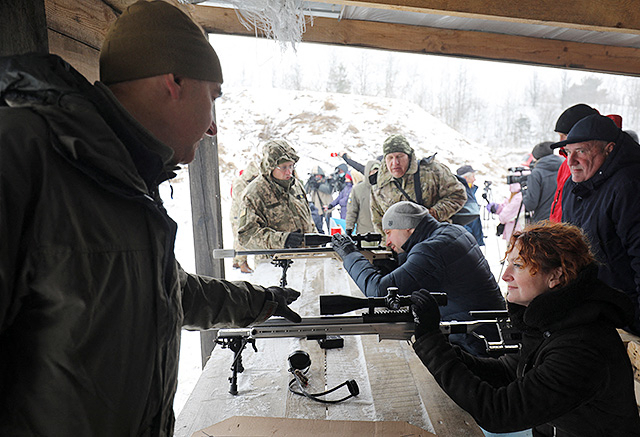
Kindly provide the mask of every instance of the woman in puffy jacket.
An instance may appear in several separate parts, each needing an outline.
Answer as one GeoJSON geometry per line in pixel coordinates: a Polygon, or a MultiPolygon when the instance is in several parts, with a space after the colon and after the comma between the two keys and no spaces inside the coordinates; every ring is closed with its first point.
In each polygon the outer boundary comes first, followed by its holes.
{"type": "Polygon", "coordinates": [[[479,359],[451,346],[438,328],[439,310],[433,298],[424,290],[412,293],[413,310],[417,318],[415,351],[443,389],[457,404],[470,413],[487,434],[523,431],[532,436],[640,436],[640,420],[634,394],[632,366],[616,327],[623,327],[633,321],[634,307],[628,296],[598,280],[595,261],[582,231],[573,225],[543,222],[513,234],[507,254],[508,265],[502,278],[508,285],[507,300],[511,322],[523,332],[522,346],[518,354],[508,354],[499,358],[479,359]]]}

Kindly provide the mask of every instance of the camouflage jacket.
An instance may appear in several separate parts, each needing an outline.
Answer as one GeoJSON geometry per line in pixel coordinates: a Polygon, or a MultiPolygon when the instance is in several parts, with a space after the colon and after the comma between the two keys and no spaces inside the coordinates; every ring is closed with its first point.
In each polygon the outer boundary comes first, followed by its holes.
{"type": "Polygon", "coordinates": [[[376,185],[372,186],[371,201],[372,220],[377,232],[383,233],[382,226],[382,218],[386,210],[392,205],[403,200],[417,201],[414,185],[414,175],[419,169],[422,192],[422,204],[427,207],[435,218],[440,221],[446,221],[463,207],[466,201],[465,187],[461,184],[446,166],[434,160],[434,155],[418,163],[414,153],[412,154],[407,172],[400,178],[394,178],[383,162],[378,173],[376,185]],[[410,197],[409,200],[395,184],[394,180],[398,182],[402,188],[410,197]]]}
{"type": "Polygon", "coordinates": [[[242,202],[242,195],[247,186],[257,177],[260,175],[260,170],[258,165],[255,161],[251,161],[243,173],[234,180],[232,184],[232,199],[230,213],[230,219],[235,233],[237,229],[242,202]]]}
{"type": "Polygon", "coordinates": [[[265,145],[265,151],[261,166],[261,175],[251,182],[244,192],[239,221],[238,238],[241,245],[248,249],[277,249],[282,248],[289,233],[297,231],[304,233],[311,233],[316,232],[304,188],[300,180],[294,175],[286,188],[272,177],[271,173],[280,162],[291,161],[296,162],[298,157],[290,146],[285,141],[271,141],[265,145]]]}

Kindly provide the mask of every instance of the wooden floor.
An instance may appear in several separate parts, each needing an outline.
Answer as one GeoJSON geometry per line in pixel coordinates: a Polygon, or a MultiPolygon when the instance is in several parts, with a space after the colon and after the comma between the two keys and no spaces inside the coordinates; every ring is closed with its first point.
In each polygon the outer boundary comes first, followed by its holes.
{"type": "MultiPolygon", "coordinates": [[[[440,388],[419,360],[407,342],[387,340],[381,342],[374,336],[344,336],[344,348],[326,350],[320,348],[317,342],[303,339],[260,339],[256,341],[258,353],[249,348],[242,354],[245,370],[238,378],[238,395],[234,396],[229,393],[229,378],[233,354],[230,350],[215,348],[191,396],[177,419],[175,437],[185,437],[232,416],[255,416],[339,420],[404,421],[440,436],[483,436],[482,432],[469,415],[456,406],[440,388]],[[355,379],[360,389],[360,395],[339,404],[321,404],[289,392],[288,383],[291,378],[287,358],[294,350],[304,350],[311,356],[309,391],[318,392],[335,386],[349,379],[355,379]]],[[[343,269],[341,263],[334,259],[323,258],[319,259],[295,260],[288,272],[288,285],[302,292],[302,296],[291,307],[304,317],[319,316],[318,295],[323,294],[341,294],[362,295],[343,269]]],[[[264,285],[278,284],[282,271],[269,264],[257,265],[255,273],[237,278],[264,285]]],[[[348,394],[344,389],[336,394],[348,394]]]]}

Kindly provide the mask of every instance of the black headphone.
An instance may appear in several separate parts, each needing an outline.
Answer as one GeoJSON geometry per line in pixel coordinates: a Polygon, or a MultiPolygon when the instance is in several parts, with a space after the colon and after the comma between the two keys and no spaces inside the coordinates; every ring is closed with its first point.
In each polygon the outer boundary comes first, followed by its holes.
{"type": "Polygon", "coordinates": [[[346,400],[359,394],[359,388],[355,380],[348,380],[333,388],[320,393],[311,393],[307,392],[306,387],[308,384],[308,379],[306,375],[311,364],[310,356],[305,351],[297,350],[292,353],[288,358],[290,367],[289,370],[295,377],[289,383],[289,390],[296,395],[304,396],[318,402],[332,404],[338,403],[346,400]],[[320,397],[331,393],[346,385],[350,394],[340,399],[334,400],[321,399],[320,397]],[[294,389],[295,385],[299,387],[299,392],[294,389]]]}

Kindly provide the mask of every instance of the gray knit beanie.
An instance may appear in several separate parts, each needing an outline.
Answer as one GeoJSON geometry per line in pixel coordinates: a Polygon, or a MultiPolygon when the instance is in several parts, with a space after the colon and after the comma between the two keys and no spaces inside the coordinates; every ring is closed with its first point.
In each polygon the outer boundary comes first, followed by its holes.
{"type": "Polygon", "coordinates": [[[429,215],[428,209],[422,205],[407,201],[401,201],[391,206],[385,213],[382,219],[383,230],[396,229],[414,229],[425,217],[429,215]]]}

